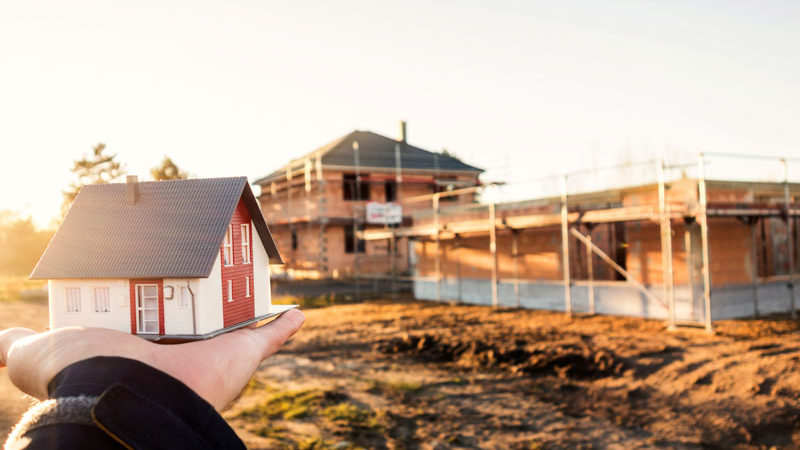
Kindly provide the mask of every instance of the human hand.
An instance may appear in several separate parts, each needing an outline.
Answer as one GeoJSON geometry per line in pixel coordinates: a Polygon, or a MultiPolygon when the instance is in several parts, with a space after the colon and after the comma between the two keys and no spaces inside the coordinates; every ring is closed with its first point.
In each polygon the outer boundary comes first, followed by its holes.
{"type": "Polygon", "coordinates": [[[301,328],[306,318],[300,310],[288,310],[271,323],[259,328],[246,328],[226,333],[208,340],[176,345],[158,345],[136,336],[109,329],[97,328],[67,327],[41,333],[22,328],[13,328],[0,331],[0,367],[6,365],[11,382],[25,393],[39,399],[47,399],[47,387],[52,378],[72,363],[96,356],[116,356],[138,360],[164,372],[181,381],[219,411],[233,401],[253,375],[261,361],[278,350],[283,343],[301,328]]]}

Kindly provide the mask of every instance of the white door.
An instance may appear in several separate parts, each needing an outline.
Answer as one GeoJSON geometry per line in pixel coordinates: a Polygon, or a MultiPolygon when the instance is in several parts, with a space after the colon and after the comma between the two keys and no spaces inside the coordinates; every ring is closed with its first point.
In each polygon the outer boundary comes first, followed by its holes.
{"type": "Polygon", "coordinates": [[[136,309],[137,333],[142,334],[157,334],[159,330],[158,303],[158,285],[152,284],[136,284],[136,309]]]}

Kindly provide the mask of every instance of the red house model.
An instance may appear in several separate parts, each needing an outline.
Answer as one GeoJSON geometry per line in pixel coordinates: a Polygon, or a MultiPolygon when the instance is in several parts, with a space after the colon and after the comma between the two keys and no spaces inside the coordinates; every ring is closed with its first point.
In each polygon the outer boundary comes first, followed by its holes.
{"type": "Polygon", "coordinates": [[[204,339],[279,314],[293,306],[271,305],[269,264],[283,263],[246,177],[145,182],[138,182],[135,176],[128,176],[128,182],[84,186],[32,273],[31,279],[48,279],[50,329],[73,325],[110,328],[138,335],[156,341],[204,339]]]}

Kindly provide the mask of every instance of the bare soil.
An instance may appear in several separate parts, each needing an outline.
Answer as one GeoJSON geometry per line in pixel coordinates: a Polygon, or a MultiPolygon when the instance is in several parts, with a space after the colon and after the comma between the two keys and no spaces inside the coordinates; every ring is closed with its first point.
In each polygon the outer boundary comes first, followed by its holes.
{"type": "MultiPolygon", "coordinates": [[[[709,336],[697,328],[666,332],[662,322],[606,316],[569,318],[560,313],[417,302],[379,301],[306,310],[307,326],[278,353],[264,362],[240,399],[223,415],[251,448],[670,448],[800,448],[800,323],[782,319],[717,322],[717,335],[709,336]]],[[[0,327],[23,325],[41,329],[47,319],[46,302],[0,302],[0,327]]],[[[29,404],[0,371],[0,437],[4,434],[29,404]]]]}
{"type": "Polygon", "coordinates": [[[308,324],[279,354],[264,363],[255,378],[264,389],[252,389],[225,415],[251,447],[321,448],[335,445],[384,448],[800,448],[800,328],[797,322],[785,320],[726,321],[717,323],[717,335],[709,336],[701,329],[683,329],[668,333],[660,321],[604,316],[568,318],[562,313],[426,303],[386,301],[307,310],[308,324]],[[317,409],[285,421],[279,414],[247,415],[274,392],[306,392],[313,389],[337,399],[315,405],[317,409]],[[371,428],[359,423],[350,426],[320,413],[328,404],[351,404],[375,420],[371,428]]]}

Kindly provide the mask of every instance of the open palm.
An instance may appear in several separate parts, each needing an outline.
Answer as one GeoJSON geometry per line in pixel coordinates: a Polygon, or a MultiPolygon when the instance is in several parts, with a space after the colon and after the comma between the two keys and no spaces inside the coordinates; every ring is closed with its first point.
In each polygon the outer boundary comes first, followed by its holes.
{"type": "Polygon", "coordinates": [[[96,356],[116,356],[139,360],[180,380],[220,411],[234,399],[252,376],[261,361],[278,350],[282,344],[302,327],[305,317],[299,310],[289,310],[277,319],[263,327],[254,329],[245,328],[221,335],[209,340],[176,345],[159,345],[122,332],[100,328],[68,327],[41,333],[22,328],[16,328],[0,331],[0,365],[6,365],[10,379],[20,390],[38,399],[46,399],[48,383],[64,368],[75,362],[96,356]]]}

